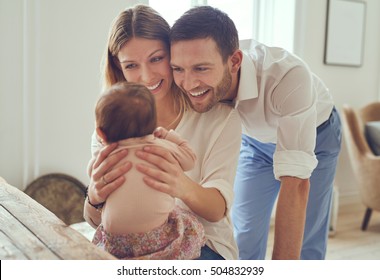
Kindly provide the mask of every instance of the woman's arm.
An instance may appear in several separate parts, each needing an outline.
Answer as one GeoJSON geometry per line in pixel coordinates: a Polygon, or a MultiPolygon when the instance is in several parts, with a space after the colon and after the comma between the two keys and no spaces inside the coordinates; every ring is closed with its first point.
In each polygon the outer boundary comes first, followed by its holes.
{"type": "Polygon", "coordinates": [[[226,204],[222,195],[216,188],[205,188],[193,181],[186,175],[178,163],[167,149],[156,146],[146,146],[143,151],[137,151],[135,155],[159,167],[161,169],[155,169],[143,164],[137,164],[136,168],[141,172],[147,175],[144,179],[145,183],[156,190],[163,192],[180,199],[196,214],[211,222],[217,222],[225,215],[226,204]]]}
{"type": "Polygon", "coordinates": [[[152,168],[143,164],[139,164],[136,166],[138,170],[146,175],[144,178],[146,184],[158,190],[169,194],[174,197],[181,199],[192,211],[201,217],[211,222],[216,222],[223,218],[232,202],[233,184],[240,147],[241,137],[241,125],[237,113],[232,113],[224,117],[218,110],[214,115],[202,118],[204,125],[210,129],[205,131],[200,123],[196,128],[197,131],[191,131],[187,138],[193,137],[190,144],[198,143],[193,148],[198,149],[201,144],[203,149],[202,158],[198,158],[197,164],[201,174],[195,181],[184,173],[176,161],[170,153],[158,147],[145,147],[144,151],[137,152],[136,155],[158,167],[158,169],[152,168]],[[215,125],[208,125],[214,121],[215,125]],[[193,139],[199,137],[198,142],[193,139]]]}

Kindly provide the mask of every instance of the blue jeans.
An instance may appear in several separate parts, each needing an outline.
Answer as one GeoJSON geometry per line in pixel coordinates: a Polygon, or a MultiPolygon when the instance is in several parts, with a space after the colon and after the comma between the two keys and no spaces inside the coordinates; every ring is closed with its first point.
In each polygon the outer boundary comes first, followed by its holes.
{"type": "Polygon", "coordinates": [[[201,256],[196,260],[224,260],[224,258],[220,255],[211,249],[206,245],[201,248],[201,256]]]}
{"type": "MultiPolygon", "coordinates": [[[[235,198],[232,210],[232,218],[234,225],[234,233],[238,246],[240,259],[265,259],[268,235],[272,210],[280,189],[280,182],[274,178],[273,169],[273,154],[277,145],[270,143],[262,143],[243,134],[239,161],[234,186],[235,198]]],[[[317,128],[317,135],[315,153],[319,163],[310,178],[310,189],[306,215],[306,221],[301,255],[301,259],[325,259],[328,236],[332,191],[338,157],[341,146],[341,123],[338,113],[334,107],[329,119],[317,128]]]]}

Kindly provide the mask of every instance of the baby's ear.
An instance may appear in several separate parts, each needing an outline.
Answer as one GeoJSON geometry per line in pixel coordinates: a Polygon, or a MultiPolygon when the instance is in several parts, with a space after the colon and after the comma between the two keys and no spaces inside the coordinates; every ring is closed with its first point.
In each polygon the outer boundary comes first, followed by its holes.
{"type": "Polygon", "coordinates": [[[100,127],[97,127],[96,130],[97,135],[100,140],[101,140],[100,142],[104,145],[108,144],[107,143],[107,138],[105,134],[100,127]]]}

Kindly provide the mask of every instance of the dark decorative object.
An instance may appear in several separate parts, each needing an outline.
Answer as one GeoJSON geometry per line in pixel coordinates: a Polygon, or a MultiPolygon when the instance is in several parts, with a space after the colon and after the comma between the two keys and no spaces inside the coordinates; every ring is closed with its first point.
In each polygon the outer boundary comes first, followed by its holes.
{"type": "Polygon", "coordinates": [[[68,225],[79,222],[84,221],[83,214],[84,199],[86,188],[80,181],[68,175],[56,173],[41,176],[28,185],[24,192],[27,194],[52,212],[59,218],[68,225]]]}

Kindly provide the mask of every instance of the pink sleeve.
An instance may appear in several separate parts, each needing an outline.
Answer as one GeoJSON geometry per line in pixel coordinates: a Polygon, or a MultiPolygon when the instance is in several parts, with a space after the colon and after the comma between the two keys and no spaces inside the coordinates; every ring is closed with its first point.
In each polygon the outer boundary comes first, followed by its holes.
{"type": "Polygon", "coordinates": [[[181,166],[184,171],[186,171],[190,170],[194,167],[196,159],[196,155],[193,150],[189,145],[187,141],[183,139],[180,135],[173,130],[169,130],[165,138],[165,140],[167,140],[175,144],[176,144],[177,148],[172,151],[174,156],[177,160],[181,166]]]}

